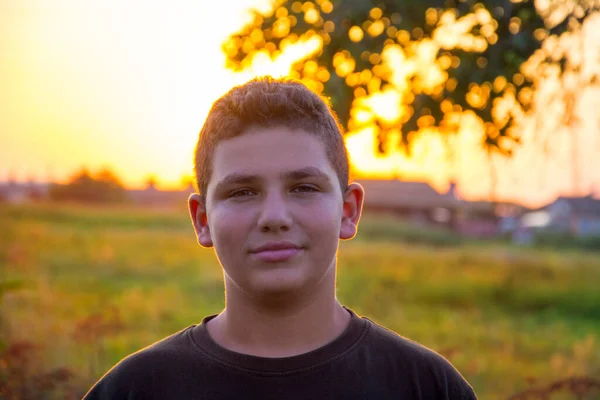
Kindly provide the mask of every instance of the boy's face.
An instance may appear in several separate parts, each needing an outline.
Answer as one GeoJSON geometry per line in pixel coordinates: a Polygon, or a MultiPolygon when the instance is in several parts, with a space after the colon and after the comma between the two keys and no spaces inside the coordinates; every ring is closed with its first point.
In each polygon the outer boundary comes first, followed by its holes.
{"type": "Polygon", "coordinates": [[[317,287],[326,273],[334,274],[339,238],[348,239],[355,235],[362,205],[363,191],[359,185],[353,183],[345,193],[341,193],[338,178],[327,157],[324,146],[318,137],[301,130],[293,131],[284,127],[254,129],[234,138],[222,141],[217,145],[213,158],[212,175],[208,184],[205,206],[197,195],[190,196],[190,210],[199,242],[204,247],[214,247],[225,274],[228,290],[240,290],[250,295],[284,293],[317,287]]]}

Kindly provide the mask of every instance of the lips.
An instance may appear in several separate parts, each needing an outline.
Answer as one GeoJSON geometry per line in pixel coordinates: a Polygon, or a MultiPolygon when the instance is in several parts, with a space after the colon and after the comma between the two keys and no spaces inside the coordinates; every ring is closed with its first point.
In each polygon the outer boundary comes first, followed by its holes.
{"type": "Polygon", "coordinates": [[[254,256],[260,260],[266,262],[277,262],[286,261],[302,251],[301,247],[291,242],[270,242],[251,251],[254,256]]]}

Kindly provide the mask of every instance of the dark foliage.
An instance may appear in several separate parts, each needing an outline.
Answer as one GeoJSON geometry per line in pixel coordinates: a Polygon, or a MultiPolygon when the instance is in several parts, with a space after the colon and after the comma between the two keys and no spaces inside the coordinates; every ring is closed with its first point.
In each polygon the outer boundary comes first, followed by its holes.
{"type": "MultiPolygon", "coordinates": [[[[278,1],[271,16],[255,13],[253,22],[231,37],[224,47],[230,68],[242,69],[249,64],[254,53],[262,50],[276,56],[285,45],[315,35],[323,37],[324,48],[312,57],[296,64],[294,68],[302,79],[306,78],[306,64],[312,62],[327,71],[313,79],[326,96],[330,97],[341,121],[347,127],[352,128],[351,110],[355,99],[386,88],[390,84],[391,70],[383,64],[381,54],[387,46],[400,46],[407,57],[413,56],[419,42],[434,38],[439,43],[440,27],[462,19],[466,28],[465,35],[472,35],[468,42],[440,45],[435,57],[445,76],[444,82],[427,88],[418,71],[408,77],[412,93],[403,97],[398,105],[408,110],[399,121],[376,120],[380,142],[379,151],[390,147],[385,143],[390,131],[399,130],[404,144],[408,144],[414,133],[425,127],[436,127],[447,133],[455,132],[458,124],[447,118],[450,111],[474,113],[484,123],[486,148],[509,154],[520,136],[514,130],[515,112],[500,115],[494,111],[498,99],[508,96],[515,97],[519,113],[530,111],[535,75],[523,73],[522,66],[540,47],[545,38],[579,28],[587,17],[600,8],[597,2],[580,0],[551,2],[549,9],[537,10],[533,0],[514,1],[506,0],[430,0],[424,1],[402,0],[318,0],[314,2],[278,1]],[[340,55],[354,63],[349,72],[337,69],[340,55]],[[350,29],[361,30],[360,40],[350,40],[350,29]],[[362,79],[348,78],[354,73],[358,74],[370,70],[362,79]]],[[[557,65],[564,71],[568,64],[567,56],[547,55],[545,62],[557,65]]]]}
{"type": "Polygon", "coordinates": [[[102,170],[93,177],[87,170],[83,169],[72,177],[67,184],[55,184],[50,188],[49,195],[52,200],[61,201],[72,201],[88,203],[110,203],[121,202],[126,199],[126,192],[123,186],[115,174],[108,170],[102,170]]]}

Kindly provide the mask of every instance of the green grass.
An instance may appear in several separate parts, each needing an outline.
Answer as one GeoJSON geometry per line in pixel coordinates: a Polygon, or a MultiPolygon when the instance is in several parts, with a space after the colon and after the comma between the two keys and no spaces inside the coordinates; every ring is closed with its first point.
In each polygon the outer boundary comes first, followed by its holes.
{"type": "MultiPolygon", "coordinates": [[[[519,248],[501,245],[461,242],[446,233],[411,232],[409,228],[396,222],[367,217],[357,239],[341,243],[337,294],[342,303],[376,321],[447,356],[470,382],[481,399],[504,399],[521,390],[571,376],[600,377],[600,258],[598,254],[519,248]]],[[[76,373],[72,383],[81,395],[99,376],[124,356],[186,326],[200,321],[205,315],[219,312],[224,304],[221,271],[212,251],[198,247],[185,209],[159,210],[46,205],[17,207],[2,205],[0,211],[0,287],[4,294],[0,304],[0,341],[28,340],[40,346],[36,367],[47,370],[64,365],[76,373]],[[81,335],[87,325],[96,335],[81,335]]],[[[586,398],[596,398],[598,391],[586,398]]]]}

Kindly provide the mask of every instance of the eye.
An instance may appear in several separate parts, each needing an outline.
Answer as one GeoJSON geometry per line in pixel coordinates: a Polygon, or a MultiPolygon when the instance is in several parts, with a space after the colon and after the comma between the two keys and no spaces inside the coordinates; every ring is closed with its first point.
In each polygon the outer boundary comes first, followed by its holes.
{"type": "Polygon", "coordinates": [[[308,193],[317,192],[320,190],[316,187],[311,185],[307,185],[305,184],[303,185],[299,185],[293,188],[292,191],[298,193],[308,193]]]}
{"type": "Polygon", "coordinates": [[[252,190],[246,189],[240,189],[230,193],[228,197],[231,198],[241,198],[253,196],[255,194],[252,190]]]}

